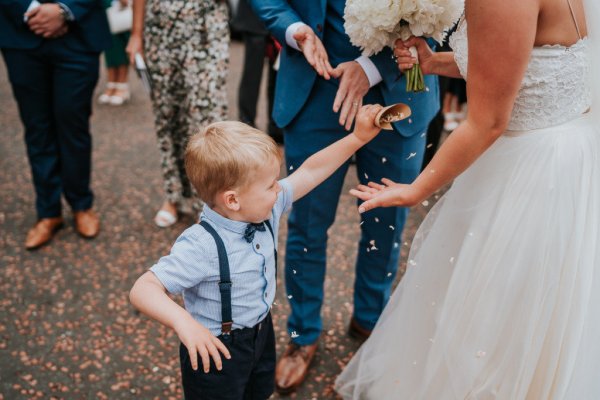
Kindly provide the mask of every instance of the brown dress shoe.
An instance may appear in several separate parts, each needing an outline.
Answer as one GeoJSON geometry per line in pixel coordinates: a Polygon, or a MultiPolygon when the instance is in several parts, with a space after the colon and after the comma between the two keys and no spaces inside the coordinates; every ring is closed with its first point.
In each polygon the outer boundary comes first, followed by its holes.
{"type": "Polygon", "coordinates": [[[288,394],[295,391],[298,387],[305,379],[310,365],[318,346],[317,341],[313,344],[304,346],[300,346],[290,342],[277,364],[275,373],[276,391],[281,394],[288,394]]]}
{"type": "Polygon", "coordinates": [[[100,221],[98,215],[91,209],[86,210],[74,212],[75,224],[76,231],[83,237],[89,239],[94,238],[99,233],[100,227],[100,221]]]}
{"type": "Polygon", "coordinates": [[[63,225],[63,221],[62,217],[54,217],[52,218],[43,218],[37,221],[37,223],[28,231],[25,243],[25,248],[28,250],[34,250],[49,242],[59,228],[60,229],[63,225]]]}
{"type": "Polygon", "coordinates": [[[348,334],[353,338],[362,341],[364,341],[368,339],[372,332],[372,330],[367,329],[363,327],[356,321],[354,317],[352,317],[349,326],[348,330],[348,334]]]}

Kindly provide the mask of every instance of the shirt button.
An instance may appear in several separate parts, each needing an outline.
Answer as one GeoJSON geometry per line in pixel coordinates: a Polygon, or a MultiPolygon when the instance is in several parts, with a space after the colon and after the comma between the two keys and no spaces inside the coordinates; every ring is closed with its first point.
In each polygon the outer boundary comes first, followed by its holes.
{"type": "Polygon", "coordinates": [[[267,294],[265,291],[264,296],[266,298],[267,298],[267,294]]]}
{"type": "Polygon", "coordinates": [[[257,250],[260,249],[260,244],[256,244],[256,248],[257,250]]]}

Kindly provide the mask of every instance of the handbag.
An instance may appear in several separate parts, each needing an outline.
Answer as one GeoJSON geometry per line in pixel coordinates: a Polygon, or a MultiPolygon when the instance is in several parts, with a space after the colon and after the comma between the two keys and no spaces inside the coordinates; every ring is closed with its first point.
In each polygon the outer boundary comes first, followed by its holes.
{"type": "Polygon", "coordinates": [[[133,17],[131,4],[125,7],[122,7],[119,1],[114,1],[110,7],[106,9],[107,16],[110,29],[111,33],[116,34],[131,30],[132,26],[132,19],[133,17]]]}

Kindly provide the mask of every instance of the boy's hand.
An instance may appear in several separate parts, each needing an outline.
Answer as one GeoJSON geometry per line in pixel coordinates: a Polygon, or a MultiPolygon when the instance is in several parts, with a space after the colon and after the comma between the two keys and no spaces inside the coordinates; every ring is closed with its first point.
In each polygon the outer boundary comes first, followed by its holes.
{"type": "Polygon", "coordinates": [[[188,350],[191,364],[194,370],[198,370],[198,359],[197,355],[200,354],[204,372],[208,374],[210,366],[210,357],[212,357],[218,371],[222,369],[222,360],[219,351],[228,359],[232,358],[226,346],[206,328],[189,316],[189,317],[176,326],[175,329],[181,341],[188,350]]]}
{"type": "Polygon", "coordinates": [[[355,128],[353,133],[357,138],[365,143],[370,141],[378,134],[381,129],[375,125],[375,118],[379,112],[383,107],[380,105],[377,104],[373,105],[364,105],[359,111],[356,118],[355,128]]]}

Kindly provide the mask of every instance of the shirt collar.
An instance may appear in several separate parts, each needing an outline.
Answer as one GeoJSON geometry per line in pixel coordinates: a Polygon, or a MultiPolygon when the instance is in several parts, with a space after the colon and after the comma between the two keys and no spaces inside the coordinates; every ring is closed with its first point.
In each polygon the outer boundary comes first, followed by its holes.
{"type": "Polygon", "coordinates": [[[217,227],[225,229],[239,234],[243,234],[248,224],[247,222],[231,220],[221,215],[215,211],[211,209],[208,205],[204,204],[203,211],[201,215],[201,219],[205,218],[217,227]]]}

